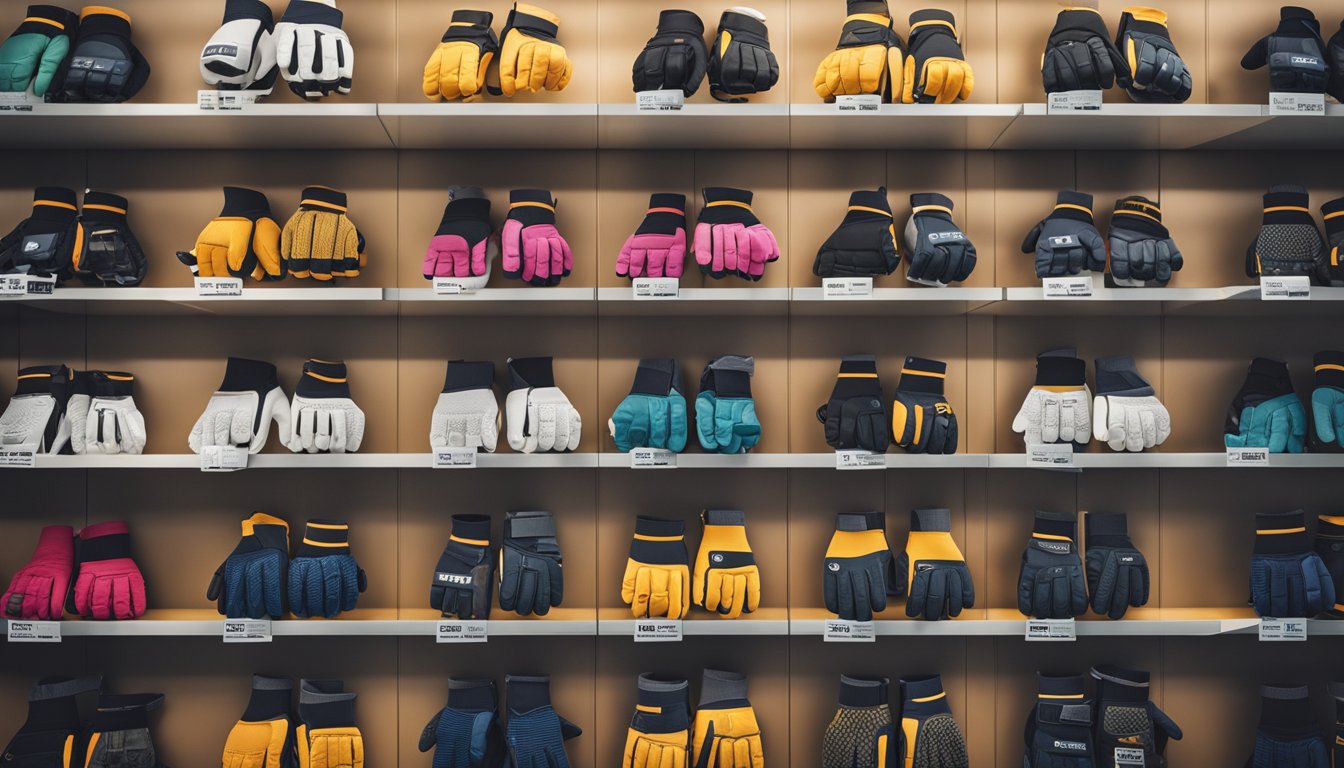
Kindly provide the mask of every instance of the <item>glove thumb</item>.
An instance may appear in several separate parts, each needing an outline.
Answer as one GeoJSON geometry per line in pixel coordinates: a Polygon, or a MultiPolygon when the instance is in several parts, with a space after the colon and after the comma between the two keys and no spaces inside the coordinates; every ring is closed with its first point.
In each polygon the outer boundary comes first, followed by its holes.
{"type": "Polygon", "coordinates": [[[1103,442],[1108,441],[1108,398],[1104,396],[1098,396],[1094,398],[1093,409],[1093,435],[1096,440],[1103,442]]]}
{"type": "Polygon", "coordinates": [[[575,738],[583,733],[580,727],[564,718],[557,715],[560,722],[562,739],[567,740],[575,738]]]}
{"type": "Polygon", "coordinates": [[[1022,244],[1021,249],[1021,253],[1033,253],[1040,238],[1043,222],[1038,222],[1028,233],[1022,244]]]}
{"type": "Polygon", "coordinates": [[[34,94],[39,97],[45,95],[67,54],[69,50],[69,37],[59,36],[52,39],[44,50],[33,82],[34,94]]]}

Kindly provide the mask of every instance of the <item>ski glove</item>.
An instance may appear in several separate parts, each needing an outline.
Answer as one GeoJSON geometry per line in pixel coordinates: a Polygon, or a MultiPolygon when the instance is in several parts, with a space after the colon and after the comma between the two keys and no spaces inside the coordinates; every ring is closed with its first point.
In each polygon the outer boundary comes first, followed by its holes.
{"type": "Polygon", "coordinates": [[[267,440],[272,420],[279,430],[287,430],[291,422],[290,405],[279,385],[275,366],[267,362],[231,357],[227,361],[224,379],[219,388],[210,398],[202,415],[195,424],[188,440],[189,446],[194,453],[200,453],[203,446],[245,446],[250,454],[260,453],[267,440]]]}
{"type": "Polygon", "coordinates": [[[42,529],[33,557],[16,572],[0,601],[5,619],[60,620],[63,616],[63,609],[74,565],[74,529],[69,526],[47,526],[42,529]]]}
{"type": "Polygon", "coordinates": [[[499,240],[492,236],[492,226],[490,222],[490,202],[480,187],[449,187],[449,201],[445,207],[441,222],[426,251],[422,273],[426,280],[447,277],[467,291],[475,291],[483,288],[488,284],[493,261],[499,256],[499,240]]]}
{"type": "Polygon", "coordinates": [[[953,14],[940,8],[914,11],[909,18],[910,26],[909,51],[903,72],[903,86],[902,101],[906,103],[929,103],[946,104],[969,99],[973,89],[974,80],[972,70],[964,55],[958,38],[953,14]]]}
{"type": "Polygon", "coordinates": [[[656,618],[681,619],[689,612],[691,590],[689,562],[684,542],[684,523],[679,520],[664,519],[641,515],[636,517],[635,529],[622,582],[622,601],[630,606],[634,618],[656,618]]]}
{"type": "Polygon", "coordinates": [[[430,607],[441,611],[442,616],[454,616],[460,619],[488,619],[491,607],[494,576],[494,561],[490,547],[490,519],[487,515],[460,514],[452,516],[452,533],[437,564],[430,590],[430,607]]]}
{"type": "Polygon", "coordinates": [[[134,286],[143,282],[147,272],[147,259],[135,235],[130,229],[127,221],[128,201],[123,197],[108,193],[89,191],[85,195],[81,217],[85,238],[82,251],[76,255],[73,265],[74,274],[86,285],[93,286],[109,285],[134,286]]]}
{"type": "Polygon", "coordinates": [[[1269,188],[1264,197],[1262,226],[1256,238],[1248,247],[1246,261],[1246,275],[1251,278],[1262,276],[1307,276],[1317,283],[1325,269],[1326,255],[1324,242],[1308,207],[1309,197],[1306,188],[1296,185],[1277,185],[1269,188]]]}
{"type": "MultiPolygon", "coordinates": [[[[1330,38],[1326,51],[1326,55],[1330,68],[1329,94],[1335,97],[1337,101],[1344,103],[1344,21],[1342,21],[1340,29],[1330,38]]],[[[1344,755],[1340,755],[1337,760],[1344,759],[1344,755]]]]}
{"type": "Polygon", "coordinates": [[[457,99],[474,100],[486,90],[487,72],[499,52],[499,42],[492,28],[493,14],[487,11],[473,10],[455,10],[446,31],[425,65],[423,73],[423,94],[432,102],[457,99]]]}
{"type": "Polygon", "coordinates": [[[505,679],[508,701],[507,744],[509,768],[570,768],[563,742],[581,735],[582,729],[559,715],[551,705],[549,690],[549,676],[530,677],[507,675],[505,679]]]}
{"type": "Polygon", "coordinates": [[[494,375],[493,363],[486,361],[472,362],[457,360],[448,362],[445,375],[445,383],[432,414],[430,441],[431,449],[460,448],[483,450],[493,453],[496,449],[499,424],[499,408],[493,392],[494,375]]]}
{"type": "Polygon", "coordinates": [[[205,45],[200,56],[200,71],[204,82],[221,90],[242,90],[261,96],[270,95],[279,72],[276,62],[276,45],[272,12],[269,6],[262,0],[226,0],[223,21],[205,45]]]}
{"type": "MultiPolygon", "coordinates": [[[[1058,193],[1056,206],[1048,216],[1033,227],[1020,246],[1023,253],[1035,253],[1035,271],[1038,278],[1078,275],[1085,270],[1103,273],[1106,263],[1106,244],[1095,227],[1092,213],[1093,195],[1085,193],[1062,191],[1058,193]]],[[[1096,13],[1081,10],[1075,13],[1096,13]]]]}
{"type": "Polygon", "coordinates": [[[242,716],[230,731],[224,746],[222,763],[225,768],[296,768],[296,756],[291,712],[292,682],[286,678],[273,678],[253,674],[251,693],[247,706],[242,716]]]}
{"type": "Polygon", "coordinates": [[[291,451],[312,453],[323,452],[339,453],[356,452],[362,444],[366,416],[350,397],[345,363],[310,359],[306,361],[290,407],[290,422],[285,441],[291,451]]]}
{"type": "Polygon", "coordinates": [[[1167,27],[1167,12],[1155,8],[1133,6],[1123,9],[1115,45],[1125,59],[1130,82],[1124,86],[1132,101],[1143,103],[1182,103],[1190,98],[1192,91],[1192,76],[1187,66],[1176,50],[1167,27]]]}
{"type": "Polygon", "coordinates": [[[1314,387],[1311,398],[1314,431],[1313,449],[1336,452],[1344,448],[1344,351],[1321,351],[1314,355],[1314,387]]]}
{"type": "Polygon", "coordinates": [[[1048,38],[1042,60],[1042,81],[1046,93],[1109,89],[1118,81],[1121,87],[1130,87],[1130,72],[1125,60],[1112,44],[1104,21],[1099,11],[1089,8],[1067,8],[1059,12],[1055,25],[1048,38]]]}
{"type": "MultiPolygon", "coordinates": [[[[1321,207],[1321,212],[1324,223],[1328,250],[1321,273],[1322,283],[1336,287],[1344,287],[1344,197],[1326,202],[1321,207]]],[[[1344,58],[1344,39],[1342,39],[1340,56],[1344,58]]],[[[1344,82],[1344,71],[1340,75],[1340,80],[1344,82]]],[[[1338,36],[1344,38],[1344,29],[1338,36]]]]}
{"type": "Polygon", "coordinates": [[[734,619],[745,613],[751,613],[759,608],[761,592],[760,574],[746,535],[744,513],[739,510],[710,510],[702,511],[703,533],[693,572],[693,603],[724,618],[734,619]]]}
{"type": "Polygon", "coordinates": [[[901,744],[902,760],[905,766],[924,768],[968,768],[969,760],[964,737],[951,713],[939,674],[900,680],[903,701],[901,723],[902,740],[901,744]]]}
{"type": "Polygon", "coordinates": [[[826,729],[823,741],[822,768],[863,768],[896,767],[898,759],[897,750],[898,740],[888,702],[890,681],[886,678],[856,678],[841,675],[838,709],[826,729]]]}
{"type": "Polygon", "coordinates": [[[711,95],[717,100],[730,103],[741,103],[748,100],[743,96],[770,90],[779,80],[779,67],[775,56],[770,48],[764,14],[755,9],[743,6],[733,6],[722,13],[717,33],[713,40],[707,67],[711,95]]]}
{"type": "Polygon", "coordinates": [[[754,372],[754,358],[726,354],[711,361],[706,367],[700,382],[700,391],[695,402],[697,434],[700,444],[705,451],[732,454],[749,452],[759,442],[762,429],[756,411],[750,388],[750,380],[754,372]]]}
{"type": "Polygon", "coordinates": [[[1306,415],[1302,404],[1293,390],[1286,363],[1265,358],[1255,358],[1249,367],[1246,379],[1230,405],[1225,426],[1225,447],[1267,447],[1271,453],[1304,453],[1307,430],[1306,415]]]}
{"type": "Polygon", "coordinates": [[[31,768],[74,767],[83,750],[87,736],[86,723],[81,720],[78,696],[100,690],[101,684],[100,675],[76,679],[58,678],[42,678],[29,690],[27,718],[0,754],[6,762],[15,767],[31,768]]]}
{"type": "Polygon", "coordinates": [[[911,195],[912,214],[904,230],[904,241],[909,257],[906,279],[912,282],[939,287],[968,279],[977,262],[976,248],[952,220],[953,203],[950,198],[938,193],[918,193],[911,195]]]}
{"type": "Polygon", "coordinates": [[[730,274],[752,281],[758,281],[762,278],[766,264],[780,259],[780,250],[774,234],[758,220],[751,207],[753,193],[747,190],[722,187],[705,187],[703,191],[704,206],[700,213],[694,233],[692,249],[702,273],[718,279],[730,274]]]}
{"type": "Polygon", "coordinates": [[[78,17],[72,12],[52,5],[30,5],[22,23],[0,46],[0,91],[11,92],[26,91],[31,87],[35,96],[44,97],[71,49],[71,40],[78,23],[78,17]]]}
{"type": "Polygon", "coordinates": [[[964,558],[951,534],[951,513],[948,508],[913,510],[910,515],[910,531],[906,547],[896,558],[888,587],[892,595],[907,597],[905,609],[907,617],[937,620],[957,617],[963,609],[973,607],[975,598],[973,582],[964,558]]]}
{"type": "Polygon", "coordinates": [[[502,270],[506,277],[522,280],[536,286],[556,286],[572,272],[573,256],[569,245],[556,229],[556,202],[549,191],[540,189],[515,189],[510,192],[510,207],[501,235],[502,270]]]}
{"type": "Polygon", "coordinates": [[[207,599],[217,601],[217,609],[220,614],[233,619],[278,619],[283,616],[288,585],[289,552],[288,545],[288,526],[285,521],[270,515],[258,512],[242,522],[242,539],[214,574],[207,591],[207,599]]]}
{"type": "Polygon", "coordinates": [[[1280,21],[1275,31],[1257,41],[1242,58],[1241,65],[1245,70],[1255,70],[1269,65],[1270,92],[1286,92],[1322,94],[1327,91],[1329,76],[1325,52],[1326,47],[1321,37],[1319,23],[1309,9],[1284,5],[1280,10],[1280,21]]]}
{"type": "Polygon", "coordinates": [[[813,274],[822,277],[874,277],[892,274],[899,262],[899,258],[892,214],[887,199],[885,186],[873,191],[856,191],[851,193],[846,213],[839,226],[820,247],[813,265],[813,274]]]}
{"type": "MultiPolygon", "coordinates": [[[[625,242],[617,258],[616,273],[618,277],[669,277],[680,278],[683,273],[687,244],[685,207],[686,201],[685,195],[670,193],[653,193],[645,217],[637,229],[625,242]]],[[[675,11],[663,13],[683,13],[675,11]]]]}
{"type": "Polygon", "coordinates": [[[1164,405],[1158,400],[1152,387],[1138,372],[1133,358],[1127,354],[1095,359],[1097,394],[1094,401],[1093,435],[1098,441],[1105,442],[1112,450],[1137,452],[1160,445],[1169,437],[1171,430],[1170,415],[1164,405]]]}
{"type": "Polygon", "coordinates": [[[39,276],[55,276],[58,282],[68,279],[74,274],[75,264],[80,258],[84,247],[84,229],[78,218],[75,192],[69,188],[51,187],[37,187],[34,191],[33,212],[0,241],[0,273],[23,273],[39,276]]]}
{"type": "Polygon", "coordinates": [[[689,683],[683,679],[663,679],[647,673],[639,675],[637,705],[629,726],[621,768],[688,768],[687,758],[690,730],[689,683]]]}
{"type": "Polygon", "coordinates": [[[890,443],[891,433],[882,399],[881,385],[877,374],[875,357],[871,355],[847,355],[842,358],[837,379],[828,402],[817,409],[817,418],[824,426],[826,442],[837,450],[864,450],[877,453],[885,453],[890,443]]]}
{"type": "Polygon", "coordinates": [[[101,693],[97,707],[90,720],[90,732],[86,757],[83,761],[85,768],[127,768],[131,766],[143,766],[147,768],[165,768],[158,759],[149,728],[149,713],[162,707],[165,697],[159,693],[132,694],[120,695],[101,693]]]}
{"type": "Polygon", "coordinates": [[[364,768],[364,742],[355,720],[354,710],[356,693],[345,691],[343,682],[338,680],[313,680],[303,679],[300,684],[298,712],[301,723],[295,731],[298,748],[299,768],[364,768]]]}
{"type": "Polygon", "coordinates": [[[193,251],[176,253],[178,259],[200,277],[250,277],[259,281],[276,281],[284,278],[288,267],[281,249],[281,228],[272,216],[268,200],[262,192],[239,187],[224,187],[224,205],[219,215],[210,222],[198,236],[193,251]]]}
{"type": "Polygon", "coordinates": [[[1143,554],[1134,546],[1127,533],[1127,516],[1123,513],[1113,514],[1088,514],[1086,518],[1086,574],[1091,607],[1095,613],[1114,619],[1122,619],[1128,607],[1142,607],[1148,602],[1150,587],[1149,569],[1143,554]]]}
{"type": "Polygon", "coordinates": [[[506,397],[507,433],[509,443],[513,450],[525,453],[556,451],[573,451],[579,447],[582,423],[580,415],[554,381],[551,356],[527,358],[509,358],[508,365],[513,388],[506,397]]]}
{"type": "Polygon", "coordinates": [[[884,102],[900,101],[906,43],[894,29],[886,0],[847,0],[847,14],[836,49],[828,54],[818,66],[814,80],[814,88],[819,97],[828,102],[841,95],[878,94],[884,102]]]}
{"type": "Polygon", "coordinates": [[[572,77],[573,63],[557,39],[559,24],[558,16],[541,7],[524,3],[515,3],[508,17],[502,33],[499,61],[500,89],[491,88],[491,93],[511,97],[517,92],[560,91],[568,85],[572,77]]]}
{"type": "Polygon", "coordinates": [[[946,362],[908,356],[904,362],[892,409],[892,433],[897,444],[909,453],[951,454],[956,452],[959,436],[956,415],[944,395],[946,362]]]}
{"type": "Polygon", "coordinates": [[[548,615],[550,608],[561,606],[563,598],[563,561],[557,538],[554,516],[547,511],[513,511],[506,513],[501,561],[499,604],[502,609],[516,612],[521,615],[548,615]]]}
{"type": "Polygon", "coordinates": [[[1093,768],[1092,703],[1085,698],[1083,677],[1079,676],[1053,676],[1038,674],[1038,699],[1027,719],[1025,730],[1025,768],[1093,768]]]}
{"type": "Polygon", "coordinates": [[[1032,618],[1045,619],[1063,619],[1081,616],[1086,612],[1088,604],[1083,565],[1079,557],[1076,545],[1076,517],[1071,513],[1051,513],[1038,510],[1035,515],[1033,534],[1023,554],[1018,587],[1018,606],[1021,613],[1032,618]]]}
{"type": "Polygon", "coordinates": [[[143,454],[147,439],[145,422],[132,397],[134,377],[131,373],[92,371],[75,374],[75,384],[67,412],[70,424],[72,445],[76,453],[101,454],[143,454]]]}
{"type": "Polygon", "coordinates": [[[114,619],[120,620],[138,618],[146,612],[146,599],[144,579],[137,565],[131,558],[128,526],[123,520],[86,526],[75,538],[75,568],[71,578],[72,587],[67,606],[69,611],[82,617],[101,620],[114,619]]]}
{"type": "Polygon", "coordinates": [[[823,564],[823,590],[826,609],[844,621],[873,621],[873,614],[885,610],[888,590],[887,577],[891,561],[891,552],[885,537],[885,515],[881,512],[837,514],[834,532],[827,548],[823,564]]]}
{"type": "Polygon", "coordinates": [[[1063,349],[1043,353],[1037,357],[1036,380],[1011,424],[1013,431],[1024,435],[1026,445],[1061,443],[1075,443],[1075,451],[1089,441],[1093,428],[1090,412],[1091,394],[1086,385],[1085,361],[1076,357],[1072,349],[1063,349]]]}
{"type": "Polygon", "coordinates": [[[501,765],[504,757],[503,735],[500,726],[495,687],[493,680],[482,680],[449,678],[448,704],[432,717],[422,732],[417,746],[422,753],[434,748],[432,768],[496,768],[501,765]]]}
{"type": "Polygon", "coordinates": [[[1305,515],[1302,509],[1280,514],[1257,514],[1255,542],[1251,562],[1251,602],[1257,616],[1278,618],[1310,618],[1334,608],[1336,598],[1333,580],[1320,555],[1311,548],[1305,526],[1305,515]]]}
{"type": "Polygon", "coordinates": [[[1157,203],[1141,196],[1131,196],[1117,200],[1109,231],[1110,272],[1116,285],[1124,287],[1141,287],[1150,281],[1160,287],[1166,286],[1172,278],[1172,273],[1183,268],[1183,257],[1161,221],[1161,210],[1157,203]]]}
{"type": "Polygon", "coordinates": [[[1307,686],[1278,686],[1266,685],[1261,687],[1261,713],[1255,736],[1254,752],[1247,764],[1247,768],[1329,768],[1331,762],[1324,739],[1316,724],[1307,686]]]}
{"type": "Polygon", "coordinates": [[[345,193],[327,187],[311,186],[304,190],[298,211],[289,219],[282,231],[281,251],[283,259],[288,261],[289,275],[298,278],[310,278],[324,282],[329,281],[334,277],[358,278],[361,268],[367,264],[364,238],[347,216],[347,198],[345,193]]]}
{"type": "Polygon", "coordinates": [[[83,7],[73,46],[64,71],[61,88],[47,95],[47,101],[118,103],[136,96],[150,76],[150,65],[131,41],[131,18],[127,13],[110,7],[97,5],[83,7]]]}
{"type": "Polygon", "coordinates": [[[630,394],[618,405],[608,422],[609,431],[618,450],[624,452],[643,447],[664,449],[679,453],[685,448],[688,428],[685,398],[680,390],[680,378],[676,360],[669,358],[640,359],[630,394]]]}
{"type": "Polygon", "coordinates": [[[289,607],[295,616],[302,618],[313,616],[333,618],[342,612],[355,610],[359,594],[367,589],[367,576],[353,558],[348,540],[349,528],[347,521],[331,519],[314,519],[307,522],[303,538],[289,567],[288,582],[289,607]]]}
{"type": "Polygon", "coordinates": [[[1313,550],[1320,557],[1326,568],[1335,592],[1335,604],[1326,608],[1326,612],[1335,618],[1344,617],[1344,516],[1319,515],[1316,534],[1313,544],[1313,550]]]}
{"type": "Polygon", "coordinates": [[[337,92],[347,95],[351,91],[355,56],[349,38],[342,29],[343,13],[335,7],[335,0],[290,0],[280,22],[275,27],[276,59],[281,75],[294,93],[307,100],[314,100],[337,92]]]}
{"type": "Polygon", "coordinates": [[[660,90],[681,90],[686,98],[695,95],[706,74],[709,55],[704,42],[705,29],[702,21],[694,12],[686,10],[662,10],[660,14],[655,34],[647,43],[634,62],[632,69],[633,92],[660,90]]]}
{"type": "Polygon", "coordinates": [[[763,750],[758,722],[747,696],[747,681],[743,674],[709,669],[704,669],[700,700],[694,719],[692,737],[692,757],[696,757],[695,768],[764,768],[763,750]]]}
{"type": "Polygon", "coordinates": [[[1129,766],[1165,766],[1165,746],[1169,739],[1180,740],[1184,736],[1179,726],[1149,699],[1149,672],[1125,669],[1111,665],[1099,665],[1091,669],[1091,675],[1097,682],[1097,712],[1096,747],[1098,768],[1125,768],[1129,766]]]}
{"type": "Polygon", "coordinates": [[[32,451],[36,453],[59,454],[70,439],[71,427],[66,415],[73,385],[73,372],[63,365],[51,366],[37,366],[20,369],[15,391],[0,419],[0,444],[6,451],[32,451]]]}

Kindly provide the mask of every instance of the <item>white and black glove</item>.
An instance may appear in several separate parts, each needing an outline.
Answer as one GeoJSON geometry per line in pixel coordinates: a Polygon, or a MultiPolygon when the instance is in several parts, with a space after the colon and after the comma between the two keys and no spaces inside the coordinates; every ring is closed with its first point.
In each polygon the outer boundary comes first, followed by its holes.
{"type": "Polygon", "coordinates": [[[1094,437],[1114,450],[1136,452],[1162,444],[1171,433],[1170,413],[1155,395],[1155,389],[1138,373],[1134,359],[1126,354],[1095,359],[1097,394],[1094,403],[1094,437]]]}
{"type": "Polygon", "coordinates": [[[342,362],[329,362],[309,359],[305,364],[290,407],[290,416],[286,445],[291,451],[312,453],[323,452],[337,453],[356,452],[361,445],[365,426],[365,414],[351,399],[348,385],[346,365],[342,362]]]}
{"type": "Polygon", "coordinates": [[[199,453],[204,446],[245,446],[252,455],[264,449],[272,420],[282,433],[290,424],[289,403],[279,385],[275,366],[267,362],[231,357],[227,361],[225,377],[218,391],[212,394],[204,412],[194,426],[188,442],[192,452],[199,453]]]}
{"type": "Polygon", "coordinates": [[[64,448],[70,437],[70,426],[66,416],[66,410],[72,387],[72,371],[63,365],[30,367],[19,370],[15,393],[0,418],[0,450],[56,454],[64,448]]]}
{"type": "Polygon", "coordinates": [[[513,386],[506,399],[507,435],[512,450],[528,453],[540,451],[572,451],[578,448],[581,434],[581,416],[554,382],[551,357],[511,358],[508,365],[513,386]]]}
{"type": "Polygon", "coordinates": [[[1012,431],[1023,434],[1027,445],[1062,443],[1073,443],[1080,446],[1089,442],[1092,432],[1090,408],[1092,398],[1086,384],[1085,362],[1071,348],[1044,352],[1037,357],[1037,370],[1035,382],[1012,423],[1012,431]]]}
{"type": "Polygon", "coordinates": [[[278,74],[272,12],[269,6],[261,0],[226,0],[222,25],[205,44],[200,57],[201,76],[206,83],[221,90],[242,90],[264,95],[270,94],[278,74]]]}
{"type": "Polygon", "coordinates": [[[483,449],[488,452],[494,452],[497,445],[499,422],[499,409],[493,390],[494,378],[493,365],[490,361],[476,362],[458,360],[448,362],[444,386],[433,411],[430,435],[431,449],[452,448],[483,449]]]}
{"type": "Polygon", "coordinates": [[[71,393],[66,406],[66,417],[70,438],[70,447],[75,454],[81,455],[86,453],[85,434],[92,392],[92,371],[72,371],[71,393]]]}
{"type": "Polygon", "coordinates": [[[79,377],[86,376],[90,387],[87,408],[83,420],[78,422],[78,413],[73,409],[68,409],[73,442],[76,433],[81,433],[84,453],[93,454],[142,454],[146,445],[147,433],[143,415],[139,412],[133,399],[134,375],[123,372],[93,371],[75,375],[79,377]]]}
{"type": "Polygon", "coordinates": [[[348,95],[352,85],[354,54],[349,39],[341,27],[343,15],[335,6],[335,0],[291,0],[280,22],[275,27],[276,59],[281,75],[294,93],[306,99],[316,99],[337,92],[348,95]]]}

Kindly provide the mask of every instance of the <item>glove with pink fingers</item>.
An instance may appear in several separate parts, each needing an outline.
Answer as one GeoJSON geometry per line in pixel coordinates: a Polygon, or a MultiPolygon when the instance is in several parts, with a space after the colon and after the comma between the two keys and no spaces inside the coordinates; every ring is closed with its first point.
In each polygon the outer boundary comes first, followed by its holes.
{"type": "Polygon", "coordinates": [[[82,617],[103,620],[136,618],[144,614],[146,609],[145,584],[140,570],[130,556],[129,529],[125,521],[113,521],[89,526],[82,530],[76,540],[76,564],[73,588],[67,608],[82,617]]]}
{"type": "Polygon", "coordinates": [[[678,278],[682,276],[687,243],[686,238],[685,195],[670,193],[656,193],[651,195],[649,208],[643,221],[635,232],[627,239],[617,259],[616,274],[621,277],[678,278]]]}
{"type": "Polygon", "coordinates": [[[536,189],[518,189],[510,191],[510,207],[501,238],[502,269],[507,277],[519,279],[536,286],[554,286],[570,274],[573,266],[573,257],[570,248],[555,226],[555,201],[548,190],[536,189]]]}
{"type": "Polygon", "coordinates": [[[0,609],[6,619],[45,620],[58,620],[62,618],[62,611],[74,563],[74,530],[69,526],[50,526],[43,528],[32,559],[15,574],[8,589],[0,600],[0,609]]]}
{"type": "Polygon", "coordinates": [[[474,291],[485,287],[488,282],[492,263],[499,251],[497,241],[491,237],[490,202],[480,187],[449,187],[449,199],[440,224],[428,247],[423,266],[424,279],[451,278],[465,290],[474,291]]]}
{"type": "Polygon", "coordinates": [[[781,254],[774,234],[757,219],[751,208],[753,193],[747,190],[728,188],[708,187],[703,190],[704,202],[695,230],[693,245],[696,260],[702,272],[717,279],[733,273],[746,280],[757,281],[762,278],[766,263],[778,260],[781,254]]]}

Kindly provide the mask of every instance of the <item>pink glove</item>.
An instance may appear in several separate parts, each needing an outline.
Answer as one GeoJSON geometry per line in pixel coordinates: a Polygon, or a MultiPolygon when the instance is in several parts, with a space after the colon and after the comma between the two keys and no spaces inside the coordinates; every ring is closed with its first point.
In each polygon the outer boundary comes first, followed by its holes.
{"type": "Polygon", "coordinates": [[[71,526],[49,526],[42,529],[33,558],[15,574],[8,589],[0,600],[5,618],[35,620],[61,620],[74,562],[74,532],[71,526]]]}
{"type": "Polygon", "coordinates": [[[128,525],[123,521],[114,521],[88,526],[81,531],[77,543],[78,559],[73,596],[74,609],[80,616],[98,619],[127,619],[142,616],[146,609],[145,585],[140,571],[130,556],[128,525]]]}
{"type": "Polygon", "coordinates": [[[508,277],[522,280],[536,286],[554,286],[571,273],[574,260],[570,248],[555,226],[555,202],[547,189],[518,189],[510,191],[510,209],[502,231],[501,246],[503,272],[508,277]]]}
{"type": "Polygon", "coordinates": [[[617,259],[616,274],[621,277],[682,277],[686,249],[685,196],[680,194],[656,193],[651,196],[646,216],[634,234],[627,239],[617,259]]]}
{"type": "Polygon", "coordinates": [[[483,288],[489,279],[490,263],[497,254],[498,246],[491,238],[492,230],[489,217],[490,202],[479,187],[453,187],[449,189],[450,198],[435,236],[431,240],[423,263],[423,275],[428,280],[438,277],[462,278],[463,287],[472,290],[483,288]]]}
{"type": "Polygon", "coordinates": [[[743,279],[758,281],[763,275],[766,262],[778,260],[781,254],[774,234],[758,220],[751,209],[752,192],[738,189],[708,187],[703,190],[705,204],[700,213],[694,235],[693,248],[697,262],[703,272],[717,279],[734,272],[743,279]]]}

